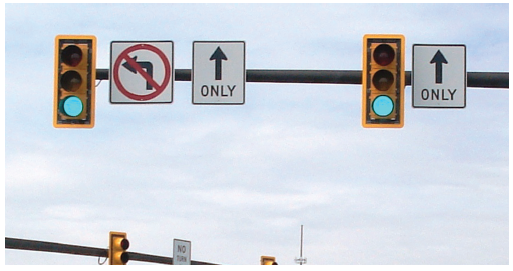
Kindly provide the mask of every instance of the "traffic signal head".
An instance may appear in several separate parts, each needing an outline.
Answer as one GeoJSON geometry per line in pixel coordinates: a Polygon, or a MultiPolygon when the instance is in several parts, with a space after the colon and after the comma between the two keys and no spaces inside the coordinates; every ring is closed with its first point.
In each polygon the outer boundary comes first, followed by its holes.
{"type": "Polygon", "coordinates": [[[54,128],[92,128],[94,124],[95,88],[96,72],[96,36],[70,35],[58,35],[55,39],[55,69],[53,121],[54,128]]]}
{"type": "Polygon", "coordinates": [[[261,265],[278,265],[278,263],[276,261],[275,257],[269,256],[261,256],[261,262],[260,260],[261,265]]]}
{"type": "Polygon", "coordinates": [[[126,233],[120,232],[109,232],[109,248],[108,253],[109,265],[125,265],[129,260],[129,256],[126,251],[129,246],[129,242],[126,238],[126,233]]]}
{"type": "Polygon", "coordinates": [[[362,125],[366,128],[401,128],[404,124],[404,88],[405,84],[404,55],[405,39],[403,35],[365,35],[363,39],[363,57],[362,80],[362,125]]]}

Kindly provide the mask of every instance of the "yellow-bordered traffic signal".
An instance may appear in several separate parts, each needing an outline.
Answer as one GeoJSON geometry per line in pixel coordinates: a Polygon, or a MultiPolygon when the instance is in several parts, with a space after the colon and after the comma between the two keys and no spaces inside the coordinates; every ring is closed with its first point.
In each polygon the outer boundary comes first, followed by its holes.
{"type": "Polygon", "coordinates": [[[276,263],[276,258],[272,256],[261,256],[260,264],[263,265],[278,265],[277,261],[276,263]]]}
{"type": "Polygon", "coordinates": [[[405,76],[404,65],[405,49],[405,37],[401,35],[366,34],[363,39],[363,58],[362,81],[362,125],[366,128],[400,128],[404,126],[404,98],[405,76]]]}
{"type": "Polygon", "coordinates": [[[96,65],[96,37],[88,35],[58,35],[55,39],[55,68],[53,120],[53,126],[56,128],[90,128],[94,127],[96,65]]]}
{"type": "Polygon", "coordinates": [[[109,265],[125,265],[129,260],[129,256],[126,251],[129,246],[129,242],[126,237],[126,233],[122,232],[114,232],[110,231],[109,234],[109,248],[108,253],[109,265]]]}

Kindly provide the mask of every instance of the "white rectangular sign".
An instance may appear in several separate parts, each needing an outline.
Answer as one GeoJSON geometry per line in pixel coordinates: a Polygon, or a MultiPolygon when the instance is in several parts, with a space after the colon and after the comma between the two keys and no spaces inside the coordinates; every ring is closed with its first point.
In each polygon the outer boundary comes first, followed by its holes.
{"type": "Polygon", "coordinates": [[[245,100],[246,64],[245,41],[194,41],[193,46],[192,85],[192,100],[193,104],[244,104],[245,100]]]}
{"type": "Polygon", "coordinates": [[[111,48],[110,73],[109,77],[110,83],[110,103],[171,103],[173,99],[174,67],[173,58],[173,41],[147,41],[149,42],[111,41],[111,48]]]}
{"type": "Polygon", "coordinates": [[[412,80],[412,97],[413,107],[420,108],[464,108],[466,105],[466,49],[465,45],[431,45],[413,44],[413,51],[412,80]]]}
{"type": "Polygon", "coordinates": [[[191,243],[190,241],[175,239],[173,241],[173,265],[191,265],[191,243]]]}

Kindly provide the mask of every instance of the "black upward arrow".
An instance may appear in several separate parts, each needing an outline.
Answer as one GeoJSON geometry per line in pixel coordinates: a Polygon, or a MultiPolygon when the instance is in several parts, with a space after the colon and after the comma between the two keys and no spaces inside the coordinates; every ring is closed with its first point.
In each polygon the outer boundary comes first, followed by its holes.
{"type": "Polygon", "coordinates": [[[449,64],[448,63],[444,56],[441,52],[442,51],[438,50],[430,62],[430,64],[436,63],[435,67],[436,77],[436,82],[437,84],[441,84],[443,80],[442,79],[443,74],[442,71],[442,63],[447,64],[449,64]]]}
{"type": "MultiPolygon", "coordinates": [[[[144,61],[140,62],[137,62],[137,56],[134,56],[133,59],[137,64],[141,66],[141,68],[145,69],[148,74],[152,79],[153,77],[153,66],[151,62],[144,61]]],[[[136,69],[133,67],[127,62],[121,65],[131,72],[137,74],[137,69],[136,69]]],[[[146,89],[148,90],[152,90],[152,86],[147,80],[147,84],[146,89]]]]}
{"type": "Polygon", "coordinates": [[[210,58],[210,60],[215,60],[215,80],[221,80],[222,78],[222,60],[228,60],[226,56],[219,46],[217,48],[210,58]]]}

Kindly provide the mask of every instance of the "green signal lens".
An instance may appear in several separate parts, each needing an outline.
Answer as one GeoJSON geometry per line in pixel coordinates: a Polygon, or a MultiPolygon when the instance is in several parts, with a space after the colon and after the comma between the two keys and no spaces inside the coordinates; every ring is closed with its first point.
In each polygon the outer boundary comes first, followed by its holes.
{"type": "Polygon", "coordinates": [[[381,117],[385,117],[389,115],[393,112],[394,108],[394,102],[389,96],[383,95],[376,97],[372,103],[372,109],[375,114],[381,117]]]}
{"type": "Polygon", "coordinates": [[[79,116],[82,112],[84,107],[82,102],[81,99],[75,96],[69,96],[64,99],[61,102],[60,108],[62,113],[70,117],[75,117],[79,116]]]}
{"type": "Polygon", "coordinates": [[[129,254],[127,252],[123,252],[122,254],[121,252],[120,259],[123,264],[126,264],[129,260],[129,254]]]}

